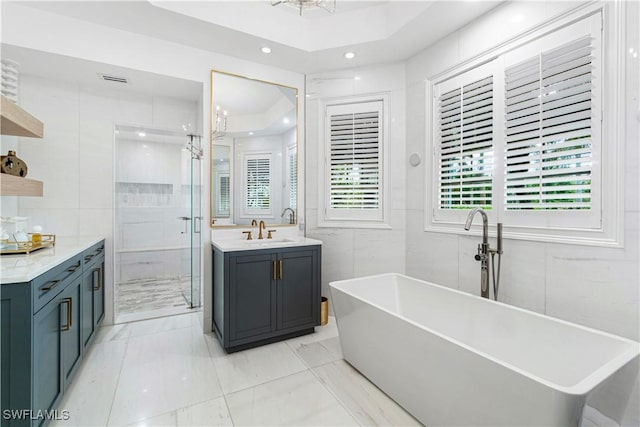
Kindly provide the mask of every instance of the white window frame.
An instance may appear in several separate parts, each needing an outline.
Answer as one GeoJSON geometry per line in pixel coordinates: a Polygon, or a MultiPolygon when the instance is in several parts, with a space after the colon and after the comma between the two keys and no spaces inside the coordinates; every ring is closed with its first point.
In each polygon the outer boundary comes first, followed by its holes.
{"type": "MultiPolygon", "coordinates": [[[[595,95],[601,97],[601,111],[593,111],[593,115],[602,121],[600,132],[603,147],[600,153],[600,179],[601,208],[601,219],[597,227],[581,227],[569,222],[546,225],[527,225],[527,212],[510,212],[505,215],[502,199],[498,201],[499,212],[488,212],[491,217],[491,230],[495,233],[495,221],[504,222],[504,237],[525,240],[613,247],[623,247],[624,189],[623,183],[624,101],[624,45],[624,4],[611,4],[603,3],[589,4],[567,13],[524,33],[505,44],[485,52],[434,77],[425,81],[426,99],[426,146],[427,160],[425,170],[425,178],[427,193],[425,200],[425,231],[461,234],[469,234],[463,228],[462,218],[448,219],[439,218],[436,212],[438,191],[435,145],[436,126],[434,105],[435,85],[494,60],[503,61],[511,55],[522,53],[525,59],[527,46],[533,46],[542,38],[556,37],[567,42],[567,28],[584,19],[594,22],[599,21],[603,28],[601,35],[602,47],[601,88],[595,95]]],[[[503,160],[495,160],[498,165],[493,172],[504,175],[503,160]]],[[[504,200],[504,187],[501,183],[500,188],[492,193],[504,200]]],[[[471,233],[479,235],[479,227],[475,226],[471,233]]],[[[503,148],[500,140],[501,147],[496,153],[503,157],[503,148]]],[[[502,133],[504,125],[503,118],[499,120],[502,133]]],[[[505,103],[503,97],[498,102],[505,103]]],[[[504,79],[504,70],[500,74],[504,79]]],[[[558,41],[557,46],[564,44],[558,41]]]]}
{"type": "Polygon", "coordinates": [[[390,213],[388,157],[390,152],[388,148],[389,142],[389,93],[377,93],[368,95],[338,98],[329,98],[320,100],[321,113],[319,120],[319,132],[318,137],[320,142],[318,154],[320,170],[318,185],[318,227],[391,229],[389,222],[390,213]],[[361,209],[355,209],[351,211],[347,209],[330,209],[329,205],[330,183],[330,167],[329,162],[331,145],[330,134],[330,123],[327,110],[332,107],[364,104],[372,102],[381,102],[381,108],[379,122],[381,128],[380,133],[380,157],[379,164],[380,188],[379,205],[378,209],[365,212],[361,209]]]}

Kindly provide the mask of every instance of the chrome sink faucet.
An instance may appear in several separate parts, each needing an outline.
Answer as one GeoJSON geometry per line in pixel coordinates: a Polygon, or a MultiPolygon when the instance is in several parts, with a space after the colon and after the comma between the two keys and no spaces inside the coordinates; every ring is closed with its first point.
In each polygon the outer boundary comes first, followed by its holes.
{"type": "Polygon", "coordinates": [[[477,213],[481,213],[483,224],[483,236],[482,243],[478,245],[478,251],[474,258],[481,263],[481,296],[485,298],[490,298],[489,281],[489,257],[491,254],[492,263],[493,277],[494,299],[497,300],[499,284],[501,258],[502,252],[502,223],[497,223],[497,249],[491,249],[488,240],[488,219],[485,211],[480,208],[475,208],[469,212],[465,225],[465,230],[470,230],[473,219],[477,213]],[[495,254],[499,254],[497,275],[496,272],[494,261],[495,254]]]}
{"type": "Polygon", "coordinates": [[[292,208],[288,207],[284,209],[281,215],[281,218],[284,217],[284,216],[287,211],[291,211],[289,213],[289,224],[295,224],[295,212],[292,208]]]}

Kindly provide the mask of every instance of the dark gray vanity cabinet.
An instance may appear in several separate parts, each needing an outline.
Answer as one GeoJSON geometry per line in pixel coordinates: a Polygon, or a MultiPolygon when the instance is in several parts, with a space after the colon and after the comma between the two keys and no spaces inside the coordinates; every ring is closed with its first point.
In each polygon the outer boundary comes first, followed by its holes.
{"type": "Polygon", "coordinates": [[[104,251],[104,244],[95,246],[84,253],[83,258],[84,265],[82,283],[83,290],[82,299],[82,333],[83,347],[88,346],[104,316],[104,266],[105,262],[104,251]]]}
{"type": "Polygon", "coordinates": [[[103,285],[104,263],[104,240],[87,250],[64,261],[29,282],[3,284],[1,290],[1,362],[2,410],[31,411],[31,418],[24,411],[20,417],[1,417],[1,426],[44,426],[50,422],[44,417],[37,417],[38,411],[51,411],[55,409],[78,369],[89,344],[104,314],[104,289],[103,285]]]}
{"type": "Polygon", "coordinates": [[[320,246],[303,246],[299,247],[223,252],[214,247],[213,252],[213,308],[214,328],[224,348],[229,352],[236,351],[312,332],[315,326],[320,325],[320,269],[321,253],[320,246]]]}

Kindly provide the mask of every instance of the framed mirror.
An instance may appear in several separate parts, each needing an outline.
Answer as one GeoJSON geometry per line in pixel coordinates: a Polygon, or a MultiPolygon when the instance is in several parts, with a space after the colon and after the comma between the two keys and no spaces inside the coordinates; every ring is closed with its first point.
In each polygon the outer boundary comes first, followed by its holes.
{"type": "Polygon", "coordinates": [[[262,220],[269,225],[292,225],[297,223],[298,176],[297,89],[286,86],[213,70],[211,76],[211,210],[211,227],[229,227],[250,225],[254,219],[258,222],[262,220]]]}

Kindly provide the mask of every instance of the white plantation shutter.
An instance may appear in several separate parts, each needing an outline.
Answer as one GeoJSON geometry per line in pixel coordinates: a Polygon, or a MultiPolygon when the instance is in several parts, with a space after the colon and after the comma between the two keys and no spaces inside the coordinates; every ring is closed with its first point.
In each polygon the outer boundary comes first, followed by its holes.
{"type": "Polygon", "coordinates": [[[585,36],[560,47],[542,53],[533,58],[505,69],[505,131],[505,209],[509,211],[524,210],[546,211],[551,210],[590,210],[594,208],[592,203],[594,155],[594,139],[600,139],[593,131],[593,96],[594,78],[593,37],[585,36]]]}
{"type": "Polygon", "coordinates": [[[298,189],[297,178],[298,174],[297,167],[297,159],[295,147],[288,150],[288,160],[289,182],[289,207],[295,210],[297,207],[297,187],[298,189]]]}
{"type": "Polygon", "coordinates": [[[493,128],[493,76],[488,76],[448,91],[439,96],[438,105],[437,157],[439,178],[439,209],[466,209],[478,207],[490,210],[492,203],[493,128]]]}
{"type": "Polygon", "coordinates": [[[382,211],[383,131],[382,126],[383,101],[372,101],[351,104],[333,105],[327,107],[327,170],[328,174],[327,203],[326,209],[329,217],[355,219],[382,219],[382,211]]]}
{"type": "Polygon", "coordinates": [[[218,210],[221,215],[229,215],[230,203],[230,183],[228,174],[226,175],[221,175],[219,178],[219,183],[220,193],[218,210]]]}
{"type": "Polygon", "coordinates": [[[270,211],[271,173],[271,158],[267,155],[246,155],[245,171],[246,173],[245,203],[246,213],[257,213],[270,211]]]}

